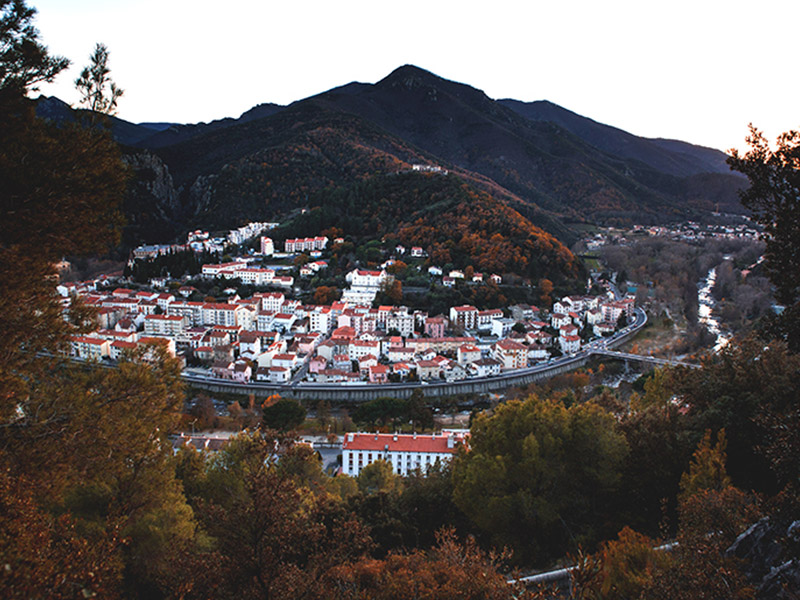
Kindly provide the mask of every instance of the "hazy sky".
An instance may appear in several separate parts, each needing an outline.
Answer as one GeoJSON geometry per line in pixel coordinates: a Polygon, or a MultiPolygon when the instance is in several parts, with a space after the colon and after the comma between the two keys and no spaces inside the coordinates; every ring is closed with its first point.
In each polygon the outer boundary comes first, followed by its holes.
{"type": "Polygon", "coordinates": [[[117,115],[131,121],[199,122],[237,115],[264,101],[286,104],[352,81],[374,83],[402,64],[414,64],[438,75],[482,89],[491,97],[529,101],[546,99],[585,116],[643,136],[676,138],[721,149],[743,147],[749,121],[773,138],[782,131],[800,127],[800,83],[797,79],[797,25],[800,21],[800,3],[795,0],[589,1],[409,1],[225,0],[27,0],[40,11],[35,21],[50,52],[71,58],[74,66],[41,92],[75,104],[78,96],[71,84],[98,41],[109,46],[112,76],[125,91],[117,115]]]}

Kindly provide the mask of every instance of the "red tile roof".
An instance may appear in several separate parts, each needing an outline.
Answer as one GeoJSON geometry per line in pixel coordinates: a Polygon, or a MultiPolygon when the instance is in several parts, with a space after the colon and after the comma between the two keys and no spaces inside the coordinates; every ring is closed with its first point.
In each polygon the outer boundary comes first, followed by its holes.
{"type": "MultiPolygon", "coordinates": [[[[345,435],[345,439],[343,443],[343,450],[362,450],[385,451],[388,446],[388,451],[401,452],[418,452],[452,454],[456,453],[456,447],[448,448],[448,436],[432,434],[420,434],[416,435],[402,434],[395,435],[387,434],[354,433],[345,435]]],[[[456,445],[461,441],[456,439],[456,445]]]]}

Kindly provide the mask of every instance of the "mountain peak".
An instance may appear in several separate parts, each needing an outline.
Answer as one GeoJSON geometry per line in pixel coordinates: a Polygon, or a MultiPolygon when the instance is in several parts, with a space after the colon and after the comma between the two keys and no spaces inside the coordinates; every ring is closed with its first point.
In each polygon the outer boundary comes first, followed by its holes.
{"type": "Polygon", "coordinates": [[[427,84],[429,85],[437,81],[442,81],[442,79],[431,72],[414,65],[406,64],[394,70],[386,77],[375,85],[378,86],[390,86],[394,87],[401,86],[411,89],[427,84]]]}

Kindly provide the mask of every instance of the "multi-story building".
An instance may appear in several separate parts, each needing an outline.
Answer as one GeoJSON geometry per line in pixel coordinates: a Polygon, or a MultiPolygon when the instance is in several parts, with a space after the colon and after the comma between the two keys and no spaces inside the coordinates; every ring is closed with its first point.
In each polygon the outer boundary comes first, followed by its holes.
{"type": "Polygon", "coordinates": [[[144,331],[146,335],[175,337],[185,332],[189,325],[189,319],[187,316],[175,315],[158,315],[154,314],[145,316],[144,327],[144,331]]]}
{"type": "Polygon", "coordinates": [[[347,433],[343,445],[343,473],[353,477],[358,476],[362,469],[375,461],[383,460],[390,464],[396,474],[405,476],[417,469],[424,472],[437,463],[450,462],[457,450],[457,445],[465,443],[467,432],[448,431],[437,434],[391,434],[347,433]]]}
{"type": "Polygon", "coordinates": [[[527,347],[519,343],[512,340],[505,339],[498,342],[492,346],[492,350],[493,358],[501,362],[503,370],[521,369],[527,366],[527,347]]]}
{"type": "Polygon", "coordinates": [[[386,318],[386,331],[394,330],[398,331],[401,336],[406,337],[412,337],[414,330],[414,316],[403,312],[393,312],[386,318]]]}
{"type": "Polygon", "coordinates": [[[462,305],[464,306],[450,307],[450,323],[465,330],[474,330],[477,325],[478,310],[476,307],[469,305],[462,305]]]}
{"type": "Polygon", "coordinates": [[[332,330],[334,321],[331,308],[327,306],[317,306],[308,314],[310,331],[319,332],[326,334],[332,330]]]}
{"type": "Polygon", "coordinates": [[[207,325],[216,325],[241,326],[240,320],[241,320],[240,314],[247,309],[244,306],[224,303],[206,303],[202,305],[201,314],[202,324],[207,325]]]}
{"type": "Polygon", "coordinates": [[[301,252],[325,249],[329,238],[321,236],[311,238],[286,239],[284,243],[285,247],[285,252],[301,252]]]}

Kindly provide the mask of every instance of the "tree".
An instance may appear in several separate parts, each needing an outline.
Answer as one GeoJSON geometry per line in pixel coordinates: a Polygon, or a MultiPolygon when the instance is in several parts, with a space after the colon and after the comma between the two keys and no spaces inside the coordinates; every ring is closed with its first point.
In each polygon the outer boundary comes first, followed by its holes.
{"type": "Polygon", "coordinates": [[[282,432],[292,430],[297,428],[304,422],[306,415],[306,410],[301,404],[294,400],[280,398],[276,403],[263,407],[262,420],[262,424],[267,428],[282,432]]]}
{"type": "Polygon", "coordinates": [[[761,132],[751,125],[750,134],[746,139],[751,148],[742,156],[734,148],[727,162],[731,168],[746,175],[750,181],[750,187],[740,193],[741,202],[753,212],[756,220],[764,226],[767,245],[765,259],[767,271],[776,288],[776,297],[782,304],[793,305],[800,299],[800,255],[796,252],[800,241],[800,131],[788,131],[778,136],[774,151],[761,132]]]}
{"type": "Polygon", "coordinates": [[[638,598],[645,587],[652,585],[655,572],[669,562],[668,555],[655,549],[656,541],[625,526],[618,534],[618,539],[604,542],[597,554],[577,561],[577,572],[570,574],[575,588],[573,598],[603,598],[603,600],[626,600],[632,598],[638,598]]]}
{"type": "Polygon", "coordinates": [[[654,575],[645,587],[641,597],[656,600],[662,600],[706,598],[710,600],[751,599],[755,594],[738,567],[734,558],[725,556],[725,551],[744,530],[760,516],[757,506],[750,496],[731,486],[720,490],[704,489],[683,500],[680,507],[680,524],[675,547],[665,565],[655,571],[654,575]]]}
{"type": "Polygon", "coordinates": [[[402,483],[399,477],[394,473],[391,465],[387,462],[383,460],[377,460],[363,468],[358,477],[358,486],[362,493],[369,494],[382,492],[392,494],[399,492],[402,487],[402,483]]]}
{"type": "Polygon", "coordinates": [[[172,430],[183,396],[178,363],[153,347],[124,359],[116,370],[79,368],[58,357],[68,347],[70,335],[96,327],[93,313],[78,301],[71,302],[67,321],[53,290],[56,273],[53,265],[65,255],[77,256],[106,251],[119,240],[121,202],[128,178],[118,147],[106,130],[81,128],[80,123],[54,124],[37,119],[27,94],[38,82],[51,80],[68,62],[48,55],[30,21],[34,13],[21,0],[0,3],[0,187],[0,274],[5,288],[0,300],[0,468],[7,481],[24,481],[24,487],[0,484],[0,540],[19,539],[19,546],[10,553],[4,541],[2,555],[14,558],[13,579],[38,583],[28,589],[28,597],[119,596],[122,572],[150,591],[158,572],[167,567],[174,544],[194,536],[194,521],[175,476],[168,433],[172,430]],[[19,535],[19,517],[28,521],[37,552],[28,553],[19,535]]]}
{"type": "Polygon", "coordinates": [[[428,551],[394,552],[382,560],[366,558],[331,570],[328,576],[329,597],[339,600],[353,600],[365,598],[376,600],[393,600],[399,598],[423,598],[430,600],[466,599],[471,600],[509,600],[513,598],[524,600],[547,597],[526,589],[521,583],[509,584],[506,576],[502,571],[502,564],[507,556],[483,552],[472,536],[461,542],[452,529],[442,529],[436,533],[437,545],[428,551]]]}
{"type": "Polygon", "coordinates": [[[339,299],[340,295],[338,288],[329,286],[318,286],[314,291],[312,303],[319,305],[328,305],[339,299]]]}
{"type": "Polygon", "coordinates": [[[717,442],[713,446],[711,440],[711,431],[707,430],[704,435],[694,454],[688,471],[681,476],[680,487],[682,498],[687,498],[701,490],[721,490],[729,487],[731,483],[726,471],[726,444],[724,428],[717,435],[717,442]]]}
{"type": "Polygon", "coordinates": [[[774,287],[777,300],[787,307],[784,315],[776,324],[772,332],[781,335],[794,351],[800,351],[800,131],[789,131],[779,135],[774,150],[762,133],[751,125],[750,134],[746,139],[751,148],[742,156],[737,150],[731,150],[728,162],[732,169],[745,174],[750,182],[750,187],[739,194],[742,204],[753,212],[755,218],[764,228],[764,236],[766,241],[765,268],[774,287]]]}
{"type": "Polygon", "coordinates": [[[26,96],[29,91],[36,91],[37,84],[44,82],[51,82],[58,74],[69,66],[69,60],[63,57],[50,55],[45,47],[38,39],[38,33],[32,22],[36,12],[34,8],[26,6],[24,0],[0,0],[0,106],[5,110],[0,110],[0,115],[8,115],[5,111],[11,103],[18,104],[20,99],[26,96]]]}
{"type": "Polygon", "coordinates": [[[548,307],[552,304],[552,299],[551,295],[554,289],[552,281],[548,279],[541,279],[539,282],[540,302],[546,307],[548,307]]]}
{"type": "Polygon", "coordinates": [[[328,597],[325,575],[335,567],[359,560],[368,548],[370,541],[365,528],[343,505],[322,492],[316,493],[304,485],[298,485],[297,474],[306,470],[297,466],[296,461],[313,460],[311,453],[291,454],[292,468],[284,468],[277,457],[291,451],[292,441],[287,437],[267,438],[257,433],[238,435],[208,463],[205,479],[194,505],[205,533],[213,543],[198,547],[183,546],[182,564],[189,568],[175,568],[169,583],[171,597],[196,598],[272,598],[279,599],[328,597]]]}
{"type": "Polygon", "coordinates": [[[774,493],[777,489],[777,482],[768,462],[760,450],[771,443],[770,426],[759,418],[766,413],[777,417],[789,414],[796,406],[797,399],[800,395],[800,356],[788,352],[785,344],[776,340],[767,344],[753,335],[743,339],[733,341],[719,352],[707,358],[700,369],[681,369],[673,372],[674,392],[688,419],[687,428],[695,435],[693,445],[699,441],[707,430],[718,431],[724,428],[727,442],[728,472],[734,485],[743,489],[751,489],[764,493],[774,493]]]}
{"type": "Polygon", "coordinates": [[[516,559],[524,563],[540,562],[559,556],[582,540],[588,543],[608,534],[598,524],[611,522],[609,501],[620,479],[621,467],[627,447],[613,417],[591,403],[573,405],[568,408],[556,400],[543,400],[533,395],[524,401],[514,400],[498,406],[491,418],[481,414],[473,421],[469,452],[460,454],[455,460],[453,468],[455,503],[479,529],[487,533],[496,547],[510,546],[516,559]]]}
{"type": "Polygon", "coordinates": [[[109,51],[103,43],[97,43],[90,59],[90,64],[82,70],[80,76],[76,79],[75,84],[81,96],[80,103],[93,112],[112,116],[116,110],[118,99],[125,93],[110,77],[110,69],[108,65],[109,51]]]}

